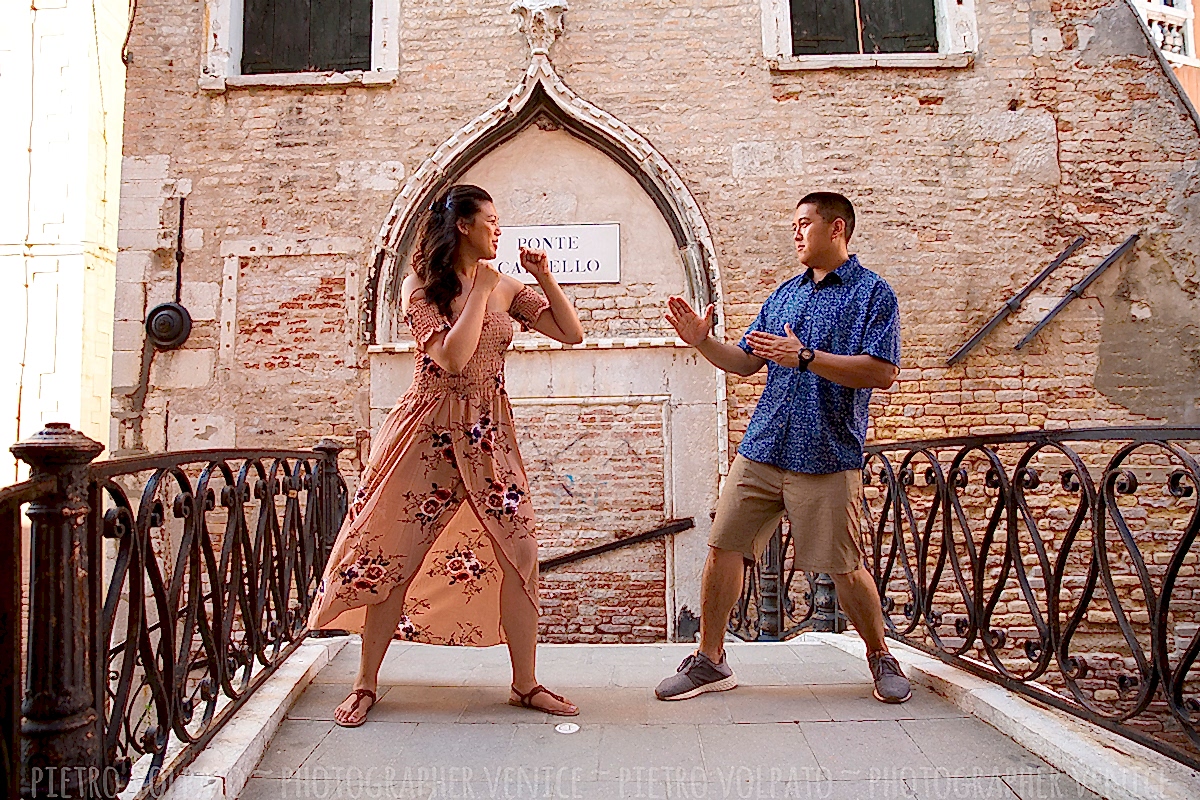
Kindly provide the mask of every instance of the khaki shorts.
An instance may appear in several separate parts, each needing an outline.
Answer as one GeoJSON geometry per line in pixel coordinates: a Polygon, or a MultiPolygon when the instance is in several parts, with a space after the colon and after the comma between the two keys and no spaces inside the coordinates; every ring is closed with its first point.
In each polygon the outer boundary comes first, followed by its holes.
{"type": "Polygon", "coordinates": [[[719,498],[708,544],[719,549],[741,552],[747,559],[758,560],[785,512],[790,520],[797,568],[803,571],[842,574],[853,572],[861,565],[864,554],[860,531],[863,495],[861,470],[824,474],[810,474],[795,472],[750,460],[739,454],[735,458],[719,498]]]}

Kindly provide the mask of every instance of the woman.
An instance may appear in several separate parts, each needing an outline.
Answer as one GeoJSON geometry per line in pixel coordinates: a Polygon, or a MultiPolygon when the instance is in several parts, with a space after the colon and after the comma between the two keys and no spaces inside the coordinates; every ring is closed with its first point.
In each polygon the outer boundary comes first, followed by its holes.
{"type": "Polygon", "coordinates": [[[459,184],[434,201],[424,222],[412,271],[402,284],[402,310],[416,340],[414,383],[386,418],[376,440],[346,521],[335,544],[310,617],[310,627],[362,631],[361,665],[352,692],[335,711],[335,722],[346,727],[361,726],[376,698],[377,673],[392,636],[427,643],[484,646],[507,642],[512,666],[511,704],[566,716],[578,714],[576,706],[536,683],[535,670],[538,615],[538,572],[534,517],[504,384],[504,354],[512,338],[512,320],[564,343],[582,342],[583,331],[572,305],[550,273],[545,252],[521,249],[521,265],[537,279],[545,297],[492,267],[501,230],[491,197],[480,187],[459,184]]]}

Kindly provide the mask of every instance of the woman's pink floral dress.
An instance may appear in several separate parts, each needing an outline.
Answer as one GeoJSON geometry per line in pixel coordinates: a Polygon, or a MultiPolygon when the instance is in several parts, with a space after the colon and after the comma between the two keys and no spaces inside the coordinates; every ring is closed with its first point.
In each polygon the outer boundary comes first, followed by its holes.
{"type": "Polygon", "coordinates": [[[309,618],[310,628],[362,630],[367,606],[383,601],[395,588],[411,580],[397,634],[408,640],[440,644],[487,646],[505,642],[499,619],[500,559],[505,559],[521,575],[528,598],[537,607],[537,543],[526,475],[516,441],[509,401],[504,389],[504,357],[513,335],[512,318],[528,329],[549,304],[540,294],[526,287],[515,298],[508,313],[487,311],[476,351],[459,376],[443,371],[424,351],[431,336],[452,326],[436,307],[422,298],[412,300],[406,319],[417,342],[414,382],[386,419],[372,447],[367,467],[335,544],[309,618]]]}

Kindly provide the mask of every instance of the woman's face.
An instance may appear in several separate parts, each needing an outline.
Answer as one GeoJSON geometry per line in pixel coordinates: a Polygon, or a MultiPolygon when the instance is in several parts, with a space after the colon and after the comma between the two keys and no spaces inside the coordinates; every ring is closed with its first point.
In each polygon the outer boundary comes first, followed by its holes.
{"type": "Polygon", "coordinates": [[[459,220],[460,244],[461,251],[481,260],[491,260],[496,258],[499,237],[501,233],[497,211],[491,202],[484,202],[473,218],[459,220]]]}

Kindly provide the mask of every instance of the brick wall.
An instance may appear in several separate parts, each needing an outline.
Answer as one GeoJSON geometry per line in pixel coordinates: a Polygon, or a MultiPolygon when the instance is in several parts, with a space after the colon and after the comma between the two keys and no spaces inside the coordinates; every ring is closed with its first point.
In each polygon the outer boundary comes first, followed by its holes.
{"type": "MultiPolygon", "coordinates": [[[[1106,0],[978,3],[980,46],[970,68],[773,71],[761,51],[760,3],[747,0],[576,0],[552,57],[573,90],[639,131],[670,161],[697,199],[713,234],[724,291],[721,312],[732,335],[748,325],[768,291],[796,271],[788,221],[798,195],[817,187],[845,191],[861,213],[853,249],[897,288],[903,313],[904,363],[899,386],[877,396],[872,412],[875,440],[1153,420],[1196,424],[1200,414],[1194,379],[1200,344],[1189,331],[1200,314],[1200,165],[1198,131],[1147,48],[1128,6],[1106,0]],[[947,368],[945,358],[1078,234],[1089,236],[1088,244],[962,364],[947,368]],[[1089,269],[1134,231],[1143,241],[1023,351],[1012,345],[1089,269]]],[[[366,255],[399,186],[454,130],[501,99],[524,73],[528,50],[501,0],[404,2],[399,79],[391,86],[198,89],[203,4],[141,3],[131,42],[125,141],[126,160],[163,166],[156,190],[188,194],[190,236],[184,286],[217,287],[212,331],[199,330],[181,353],[163,357],[142,410],[130,409],[131,385],[115,377],[121,441],[148,449],[194,442],[193,430],[231,431],[237,442],[310,443],[322,434],[349,439],[367,424],[368,361],[355,325],[366,255]],[[335,258],[284,255],[241,262],[236,303],[227,303],[225,242],[342,240],[335,258]],[[237,331],[236,369],[221,369],[217,350],[226,321],[237,331]],[[322,291],[333,306],[311,312],[303,305],[322,291]],[[345,307],[345,329],[335,322],[337,301],[345,307]],[[345,280],[346,298],[336,301],[338,280],[345,280]]],[[[131,324],[168,288],[171,275],[163,244],[149,241],[123,248],[119,261],[118,317],[131,324]]],[[[593,338],[633,329],[624,309],[662,330],[647,299],[604,297],[599,288],[576,290],[593,338]]],[[[761,378],[728,380],[730,444],[737,445],[761,386],[761,378]]],[[[142,351],[138,326],[118,323],[117,358],[142,351]]],[[[133,227],[162,231],[173,224],[150,202],[133,227]]]]}
{"type": "MultiPolygon", "coordinates": [[[[542,560],[658,527],[665,515],[663,417],[662,404],[646,403],[637,405],[519,405],[514,412],[538,522],[542,560]]],[[[666,635],[666,564],[663,540],[638,545],[552,570],[541,576],[542,640],[564,642],[660,642],[666,635]]]]}

